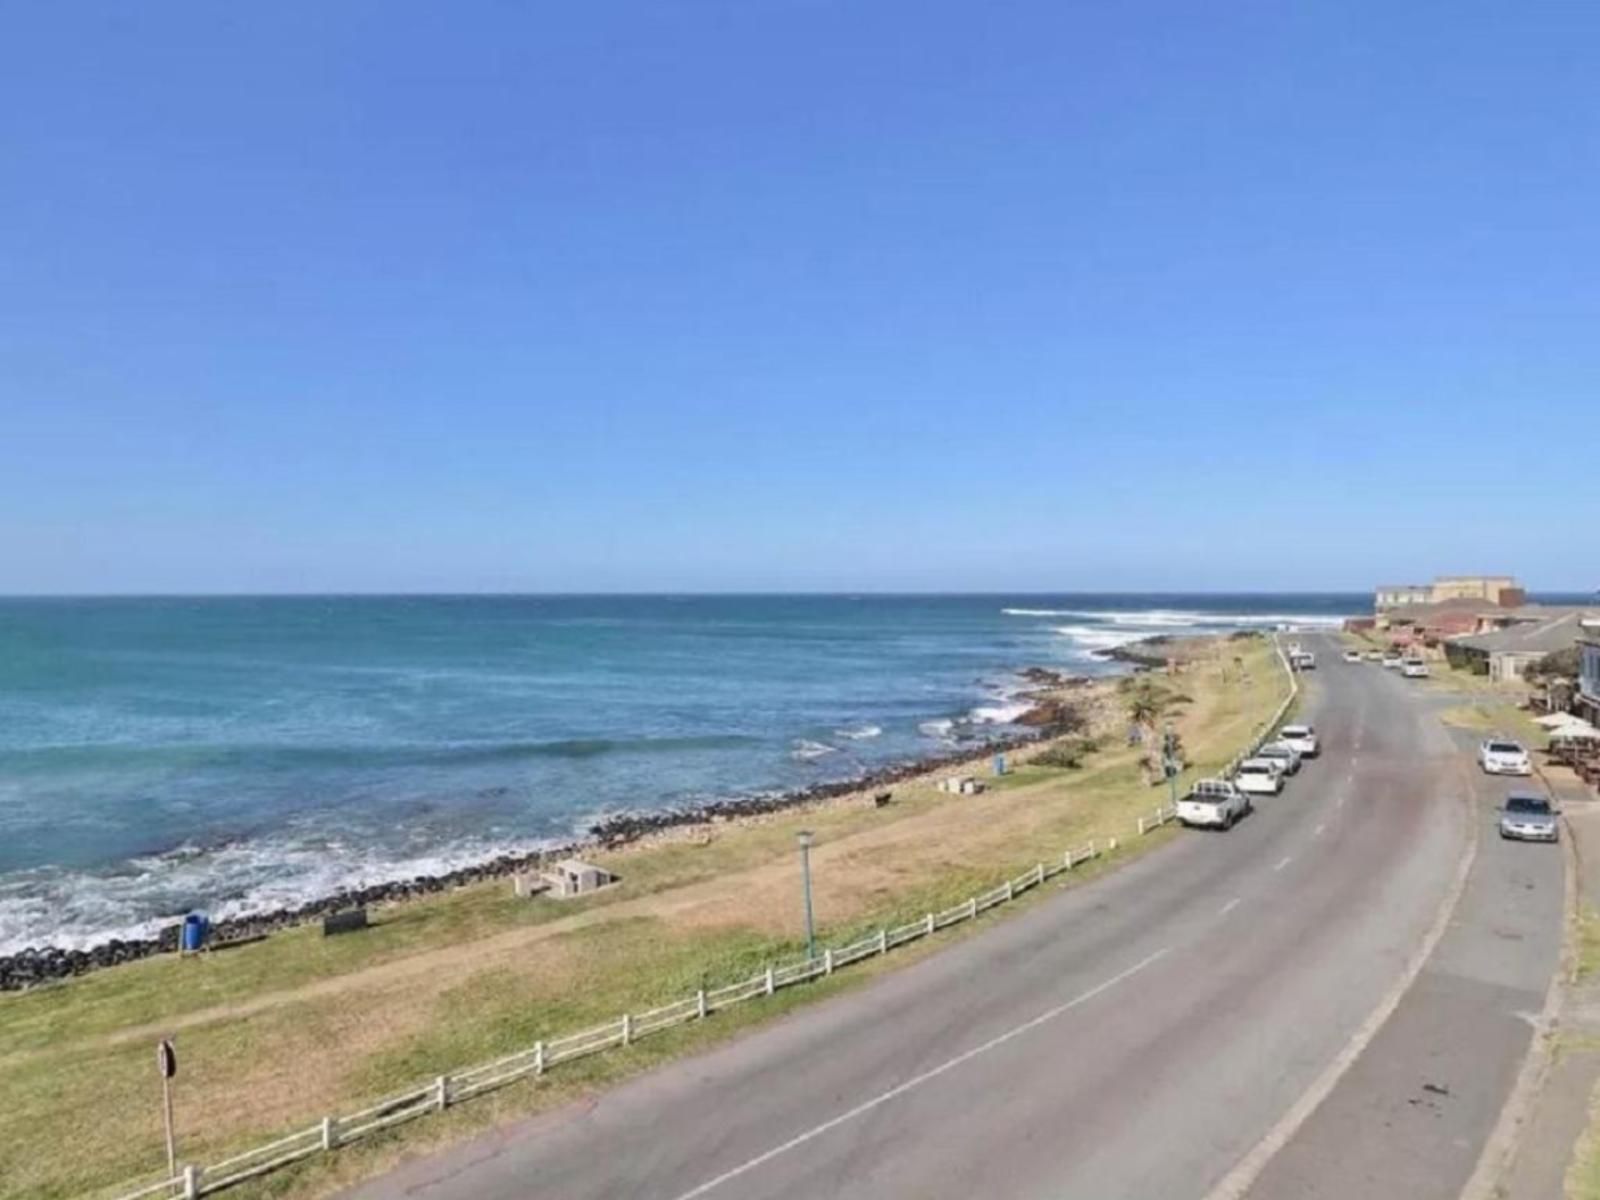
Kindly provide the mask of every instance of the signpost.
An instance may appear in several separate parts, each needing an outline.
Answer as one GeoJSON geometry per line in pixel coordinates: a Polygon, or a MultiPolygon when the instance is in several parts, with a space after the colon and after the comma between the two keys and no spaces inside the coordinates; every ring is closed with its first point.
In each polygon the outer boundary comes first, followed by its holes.
{"type": "Polygon", "coordinates": [[[162,1039],[157,1048],[158,1070],[162,1080],[164,1123],[169,1176],[177,1175],[177,1165],[170,1080],[176,1075],[177,1063],[174,1047],[169,1039],[162,1039]]]}

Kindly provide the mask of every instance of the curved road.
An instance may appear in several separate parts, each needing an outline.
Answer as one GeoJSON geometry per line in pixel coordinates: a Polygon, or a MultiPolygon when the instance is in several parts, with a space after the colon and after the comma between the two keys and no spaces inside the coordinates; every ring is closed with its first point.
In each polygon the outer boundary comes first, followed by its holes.
{"type": "Polygon", "coordinates": [[[1181,1199],[1229,1195],[1439,1198],[1460,1194],[1509,1090],[1558,955],[1562,858],[1549,847],[1502,844],[1492,837],[1493,789],[1475,776],[1466,742],[1436,721],[1427,693],[1377,666],[1344,664],[1324,639],[1306,703],[1325,748],[1280,797],[1260,799],[1256,814],[1227,834],[1190,832],[1094,884],[1067,890],[929,958],[706,1054],[658,1070],[599,1096],[410,1163],[350,1193],[351,1200],[621,1200],[814,1200],[818,1197],[1181,1199]],[[1283,1121],[1398,986],[1471,862],[1455,918],[1417,980],[1373,1040],[1304,1123],[1290,1130],[1283,1121]],[[1254,1149],[1265,1170],[1246,1178],[1236,1168],[1254,1149]]]}

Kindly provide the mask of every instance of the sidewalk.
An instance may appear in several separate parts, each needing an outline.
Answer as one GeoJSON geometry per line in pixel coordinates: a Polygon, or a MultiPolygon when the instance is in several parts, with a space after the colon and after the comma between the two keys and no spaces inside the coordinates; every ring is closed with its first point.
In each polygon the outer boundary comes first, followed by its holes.
{"type": "MultiPolygon", "coordinates": [[[[1578,1142],[1590,1124],[1590,1101],[1600,1081],[1600,975],[1592,963],[1587,977],[1577,978],[1583,951],[1581,938],[1564,970],[1566,980],[1553,1027],[1545,1036],[1549,1062],[1521,1121],[1516,1149],[1494,1195],[1505,1200],[1564,1200],[1564,1181],[1578,1142]]],[[[1580,912],[1600,912],[1600,806],[1593,794],[1565,772],[1547,780],[1565,818],[1575,872],[1576,901],[1580,912]]],[[[1572,1200],[1584,1200],[1600,1192],[1574,1191],[1572,1200]]]]}

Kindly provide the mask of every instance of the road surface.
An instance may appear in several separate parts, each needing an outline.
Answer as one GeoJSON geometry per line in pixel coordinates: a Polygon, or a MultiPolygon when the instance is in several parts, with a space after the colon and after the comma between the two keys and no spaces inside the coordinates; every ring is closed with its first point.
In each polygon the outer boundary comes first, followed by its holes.
{"type": "Polygon", "coordinates": [[[1539,1009],[1560,941],[1561,855],[1549,847],[1502,844],[1491,835],[1492,789],[1476,778],[1462,739],[1443,728],[1417,686],[1375,666],[1344,664],[1325,640],[1306,701],[1325,748],[1280,797],[1260,799],[1256,814],[1228,833],[1190,832],[1092,885],[1072,888],[909,967],[707,1053],[658,1070],[599,1096],[411,1162],[349,1193],[349,1200],[699,1200],[815,1200],[819,1197],[1203,1199],[1223,1182],[1252,1196],[1443,1197],[1457,1195],[1476,1161],[1529,1042],[1525,1013],[1539,1009]],[[1303,1125],[1284,1122],[1397,991],[1453,896],[1456,916],[1413,987],[1303,1125]],[[1265,1166],[1253,1179],[1238,1173],[1254,1150],[1265,1166]]]}

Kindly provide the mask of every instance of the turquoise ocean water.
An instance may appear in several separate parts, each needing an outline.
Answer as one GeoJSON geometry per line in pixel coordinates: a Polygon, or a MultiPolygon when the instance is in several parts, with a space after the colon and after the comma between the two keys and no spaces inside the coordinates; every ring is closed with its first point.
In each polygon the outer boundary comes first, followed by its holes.
{"type": "Polygon", "coordinates": [[[1363,595],[1028,595],[936,597],[415,597],[0,600],[0,955],[30,944],[78,945],[152,929],[193,906],[221,916],[301,901],[347,885],[415,875],[570,836],[602,813],[687,804],[846,777],[1003,729],[1022,708],[1016,669],[1035,664],[1086,673],[1114,669],[1091,653],[1147,635],[1336,619],[1368,607],[1363,595]]]}

